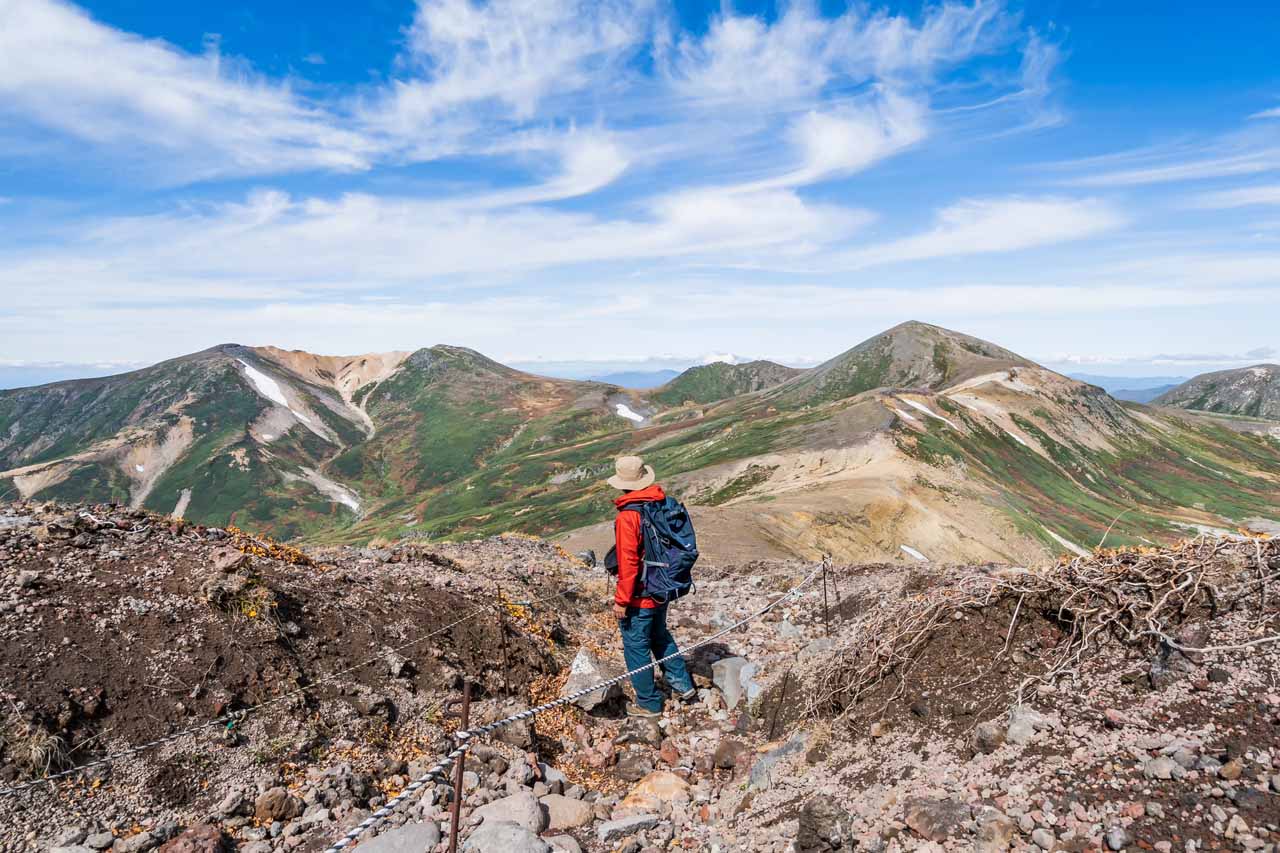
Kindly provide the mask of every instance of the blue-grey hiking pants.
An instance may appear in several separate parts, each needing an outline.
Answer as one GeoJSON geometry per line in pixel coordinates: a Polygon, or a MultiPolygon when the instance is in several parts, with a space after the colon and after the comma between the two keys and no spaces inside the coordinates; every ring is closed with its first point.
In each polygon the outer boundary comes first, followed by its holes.
{"type": "MultiPolygon", "coordinates": [[[[668,604],[661,604],[654,608],[628,608],[628,615],[618,621],[627,669],[632,670],[678,652],[678,647],[666,624],[668,604]]],[[[656,688],[653,670],[648,669],[630,677],[636,697],[636,704],[651,711],[662,711],[663,698],[656,688]]],[[[665,678],[674,692],[682,693],[694,688],[683,657],[678,656],[662,665],[665,678]]]]}

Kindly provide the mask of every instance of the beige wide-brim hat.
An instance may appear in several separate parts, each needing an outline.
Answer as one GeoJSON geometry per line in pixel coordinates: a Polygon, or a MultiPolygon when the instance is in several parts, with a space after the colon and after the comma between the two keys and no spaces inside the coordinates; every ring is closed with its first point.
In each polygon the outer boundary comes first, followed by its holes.
{"type": "Polygon", "coordinates": [[[641,458],[636,456],[624,456],[616,460],[615,466],[616,474],[607,480],[610,486],[623,491],[633,491],[646,488],[655,482],[656,476],[653,468],[645,464],[641,458]]]}

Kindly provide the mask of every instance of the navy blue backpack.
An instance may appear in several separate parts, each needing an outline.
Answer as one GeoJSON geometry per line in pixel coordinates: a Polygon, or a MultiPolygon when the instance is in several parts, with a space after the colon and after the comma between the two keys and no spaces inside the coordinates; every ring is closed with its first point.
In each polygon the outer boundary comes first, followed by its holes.
{"type": "Polygon", "coordinates": [[[685,506],[671,496],[661,501],[651,501],[623,506],[623,511],[637,511],[641,518],[642,563],[640,578],[642,593],[660,603],[673,601],[690,593],[694,588],[691,571],[699,556],[693,524],[685,506]]]}

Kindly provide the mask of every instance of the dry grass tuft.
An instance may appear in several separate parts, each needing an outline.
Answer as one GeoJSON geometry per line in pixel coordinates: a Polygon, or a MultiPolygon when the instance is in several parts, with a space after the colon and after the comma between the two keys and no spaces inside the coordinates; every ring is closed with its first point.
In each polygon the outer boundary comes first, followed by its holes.
{"type": "Polygon", "coordinates": [[[24,771],[34,777],[42,777],[71,766],[70,752],[66,742],[62,737],[49,732],[40,725],[27,722],[13,714],[0,733],[0,752],[6,755],[24,771]]]}

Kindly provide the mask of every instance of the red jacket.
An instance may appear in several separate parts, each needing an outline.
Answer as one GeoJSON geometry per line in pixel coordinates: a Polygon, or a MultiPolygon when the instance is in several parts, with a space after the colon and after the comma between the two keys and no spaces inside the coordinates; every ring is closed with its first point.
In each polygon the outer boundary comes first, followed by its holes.
{"type": "Polygon", "coordinates": [[[650,609],[658,605],[652,598],[636,595],[641,564],[641,518],[638,512],[621,510],[629,504],[664,500],[666,494],[660,485],[654,484],[644,489],[627,493],[614,500],[619,511],[615,520],[616,553],[618,561],[617,584],[615,594],[615,603],[622,606],[650,609]]]}

